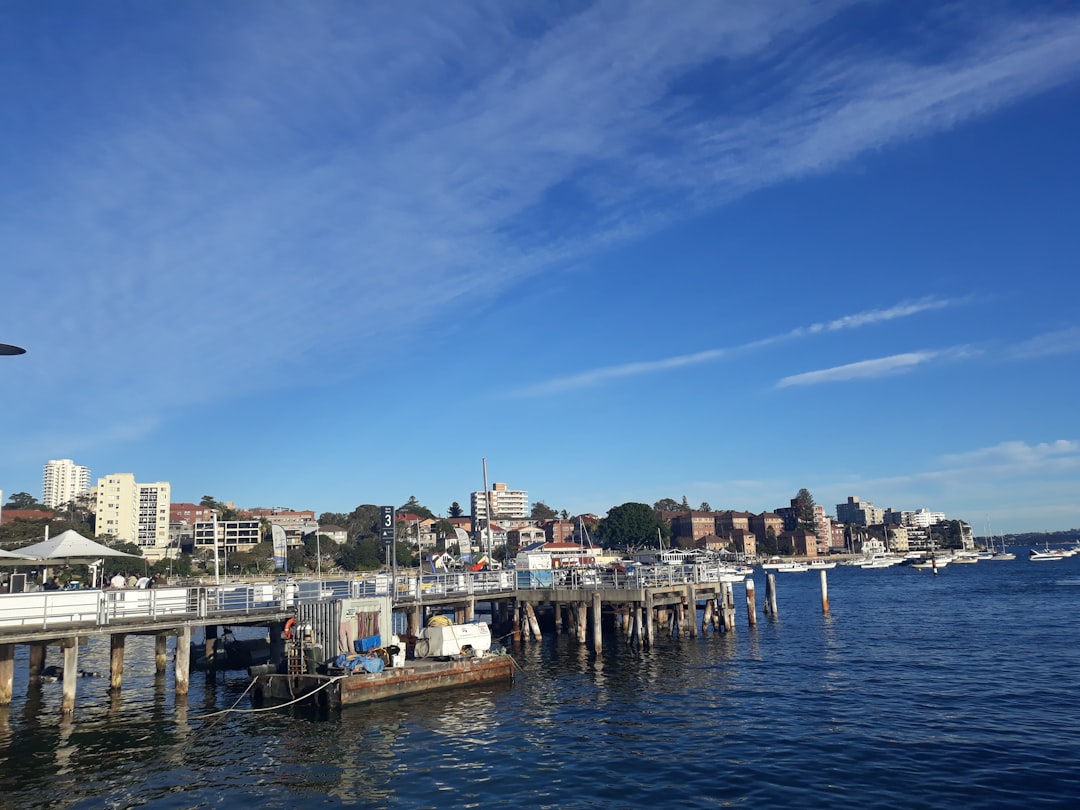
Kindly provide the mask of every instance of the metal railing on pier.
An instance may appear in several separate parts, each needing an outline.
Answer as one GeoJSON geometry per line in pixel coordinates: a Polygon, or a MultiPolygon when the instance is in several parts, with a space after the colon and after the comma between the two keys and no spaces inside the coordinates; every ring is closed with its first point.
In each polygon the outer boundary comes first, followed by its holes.
{"type": "Polygon", "coordinates": [[[392,575],[385,573],[363,574],[351,579],[281,579],[271,582],[230,582],[217,585],[198,585],[144,589],[69,590],[0,594],[0,643],[5,634],[77,627],[99,628],[175,619],[179,621],[217,619],[223,624],[248,617],[286,612],[300,602],[390,595],[395,603],[409,604],[458,597],[510,594],[519,590],[627,590],[715,582],[741,582],[745,576],[727,565],[700,564],[635,566],[628,569],[570,567],[545,571],[507,570],[429,574],[415,573],[392,575]]]}

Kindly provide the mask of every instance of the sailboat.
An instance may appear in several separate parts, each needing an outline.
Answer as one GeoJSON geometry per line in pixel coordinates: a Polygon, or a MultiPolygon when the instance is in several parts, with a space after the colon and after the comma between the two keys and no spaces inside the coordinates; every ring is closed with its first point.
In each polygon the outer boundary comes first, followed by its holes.
{"type": "Polygon", "coordinates": [[[986,559],[1003,561],[1016,560],[1016,554],[1006,551],[1004,537],[1001,538],[1001,546],[1000,550],[995,548],[994,536],[988,532],[990,544],[990,555],[986,559]]]}

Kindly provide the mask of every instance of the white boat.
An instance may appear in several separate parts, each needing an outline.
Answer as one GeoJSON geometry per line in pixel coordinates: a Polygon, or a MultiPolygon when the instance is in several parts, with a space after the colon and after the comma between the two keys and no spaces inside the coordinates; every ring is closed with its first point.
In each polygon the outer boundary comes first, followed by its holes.
{"type": "Polygon", "coordinates": [[[865,569],[876,569],[892,567],[902,562],[902,559],[882,552],[875,552],[856,562],[859,567],[865,569]]]}
{"type": "Polygon", "coordinates": [[[811,561],[807,564],[809,570],[830,570],[835,568],[837,564],[835,561],[814,560],[816,561],[811,561]]]}
{"type": "Polygon", "coordinates": [[[1039,551],[1035,549],[1030,549],[1029,554],[1030,561],[1055,561],[1065,559],[1068,555],[1059,550],[1051,550],[1047,549],[1043,551],[1039,551]]]}
{"type": "Polygon", "coordinates": [[[972,551],[958,551],[953,557],[952,562],[958,564],[973,564],[979,562],[980,558],[976,552],[972,551]]]}
{"type": "Polygon", "coordinates": [[[947,555],[932,555],[929,557],[925,557],[912,563],[911,567],[918,570],[929,569],[939,569],[948,565],[955,558],[947,555]]]}
{"type": "Polygon", "coordinates": [[[809,570],[807,564],[792,560],[784,560],[779,557],[773,557],[761,565],[764,571],[793,572],[801,572],[809,570]]]}

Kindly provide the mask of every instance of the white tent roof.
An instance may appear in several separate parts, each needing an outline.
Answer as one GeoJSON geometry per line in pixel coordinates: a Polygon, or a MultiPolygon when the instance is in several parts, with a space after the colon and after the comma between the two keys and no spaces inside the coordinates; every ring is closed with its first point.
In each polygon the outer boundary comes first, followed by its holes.
{"type": "Polygon", "coordinates": [[[21,551],[9,551],[0,549],[0,559],[31,560],[35,558],[25,556],[21,551]]]}
{"type": "Polygon", "coordinates": [[[47,540],[18,549],[18,554],[32,557],[38,560],[64,560],[68,562],[91,562],[104,557],[125,557],[142,558],[106,546],[84,537],[77,532],[69,529],[47,540]]]}

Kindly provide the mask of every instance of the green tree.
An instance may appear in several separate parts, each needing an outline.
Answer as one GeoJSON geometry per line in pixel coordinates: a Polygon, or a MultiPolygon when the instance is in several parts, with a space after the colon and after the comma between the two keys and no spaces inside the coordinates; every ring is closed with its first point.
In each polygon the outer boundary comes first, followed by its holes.
{"type": "Polygon", "coordinates": [[[698,511],[709,512],[713,511],[711,505],[707,501],[703,501],[698,508],[698,511]]]}
{"type": "Polygon", "coordinates": [[[607,545],[620,548],[644,545],[649,546],[655,544],[658,528],[662,538],[667,539],[670,535],[670,528],[665,522],[660,520],[656,512],[646,504],[630,502],[612,508],[600,523],[597,536],[607,545]]]}
{"type": "Polygon", "coordinates": [[[665,498],[658,501],[653,505],[653,509],[658,512],[673,511],[680,511],[681,507],[678,501],[670,498],[665,498]]]}
{"type": "Polygon", "coordinates": [[[343,569],[350,571],[357,571],[367,567],[377,567],[375,566],[365,566],[365,555],[361,549],[357,544],[345,543],[339,547],[334,555],[335,564],[343,569]]]}
{"type": "Polygon", "coordinates": [[[450,517],[455,518],[463,516],[463,510],[458,502],[454,501],[450,506],[448,512],[450,517]]]}
{"type": "Polygon", "coordinates": [[[7,503],[4,507],[5,509],[28,510],[34,509],[39,510],[47,509],[44,505],[39,503],[33,496],[25,492],[18,492],[10,495],[7,503]]]}
{"type": "Polygon", "coordinates": [[[381,521],[381,507],[370,504],[364,504],[357,507],[349,514],[341,525],[346,529],[349,538],[358,541],[364,539],[377,538],[379,533],[381,521]]]}
{"type": "Polygon", "coordinates": [[[406,512],[412,514],[418,515],[423,518],[433,518],[434,516],[431,510],[419,503],[415,496],[410,496],[407,502],[397,509],[398,512],[406,512]]]}
{"type": "Polygon", "coordinates": [[[766,528],[765,536],[760,548],[758,550],[760,555],[767,556],[772,556],[779,553],[779,548],[775,528],[771,525],[766,528]]]}
{"type": "Polygon", "coordinates": [[[797,529],[816,534],[817,532],[817,524],[815,512],[815,502],[810,492],[805,488],[801,488],[796,495],[797,529]]]}
{"type": "Polygon", "coordinates": [[[561,519],[563,520],[567,520],[569,519],[569,515],[568,510],[564,509],[562,509],[560,513],[561,519]]]}
{"type": "Polygon", "coordinates": [[[541,501],[537,501],[532,505],[532,509],[530,515],[530,519],[541,521],[552,520],[558,517],[557,511],[541,501]]]}
{"type": "Polygon", "coordinates": [[[689,511],[690,509],[689,503],[687,497],[688,496],[683,495],[680,507],[683,511],[689,511]]]}

